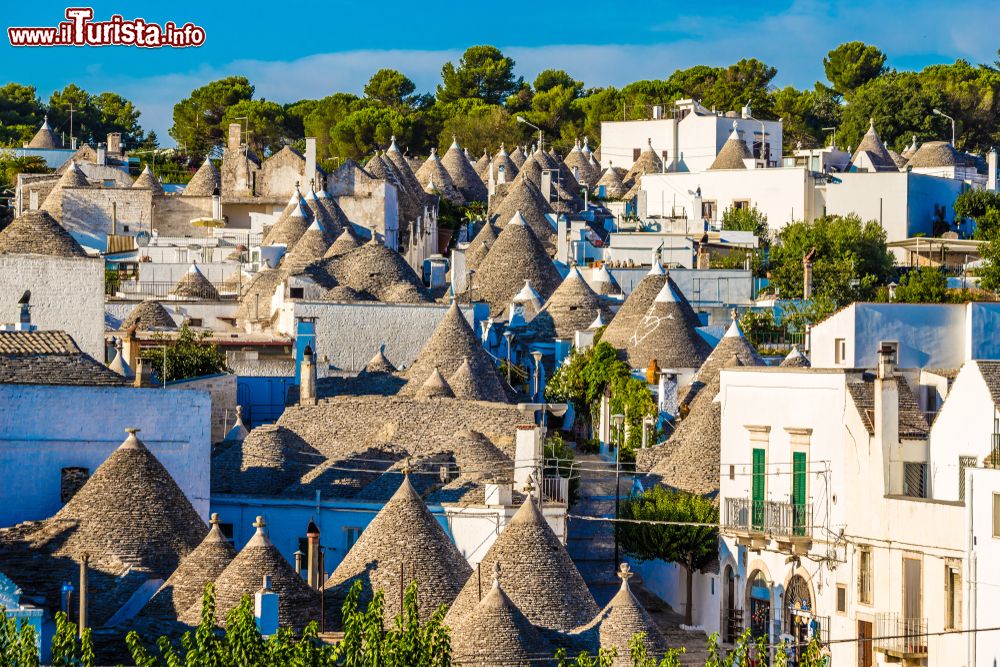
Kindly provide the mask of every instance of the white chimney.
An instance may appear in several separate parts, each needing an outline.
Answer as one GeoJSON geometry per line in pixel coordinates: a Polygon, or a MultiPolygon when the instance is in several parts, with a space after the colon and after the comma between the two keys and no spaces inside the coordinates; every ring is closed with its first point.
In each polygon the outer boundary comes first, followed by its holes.
{"type": "Polygon", "coordinates": [[[521,492],[525,492],[528,486],[528,482],[534,478],[531,484],[536,487],[540,482],[543,452],[542,429],[534,424],[517,425],[515,448],[514,488],[521,492]]]}
{"type": "Polygon", "coordinates": [[[316,152],[316,137],[305,137],[305,178],[306,182],[311,183],[317,190],[321,189],[320,185],[317,181],[316,152]]]}
{"type": "Polygon", "coordinates": [[[552,203],[552,170],[543,170],[541,176],[540,186],[541,193],[546,202],[552,203]]]}
{"type": "Polygon", "coordinates": [[[988,173],[987,176],[987,189],[995,192],[998,191],[998,153],[996,148],[992,148],[989,152],[987,156],[988,173]]]}
{"type": "Polygon", "coordinates": [[[884,346],[878,350],[878,364],[873,389],[873,423],[877,440],[882,449],[887,465],[887,490],[889,495],[901,495],[903,491],[903,464],[899,439],[899,393],[898,380],[895,375],[895,354],[891,347],[884,346]]]}
{"type": "Polygon", "coordinates": [[[103,144],[98,144],[96,151],[96,164],[104,167],[107,163],[107,147],[103,144]]]}
{"type": "Polygon", "coordinates": [[[741,117],[744,119],[751,119],[752,117],[751,108],[749,103],[741,108],[741,117]]]}
{"type": "Polygon", "coordinates": [[[307,344],[304,351],[300,371],[300,405],[315,405],[317,401],[316,393],[317,371],[314,361],[314,353],[312,347],[307,344]]]}
{"type": "Polygon", "coordinates": [[[488,482],[484,485],[485,501],[486,506],[512,506],[512,486],[510,483],[496,482],[488,482]]]}
{"type": "Polygon", "coordinates": [[[662,119],[663,115],[663,107],[659,105],[654,105],[652,108],[652,116],[654,120],[662,119]]]}

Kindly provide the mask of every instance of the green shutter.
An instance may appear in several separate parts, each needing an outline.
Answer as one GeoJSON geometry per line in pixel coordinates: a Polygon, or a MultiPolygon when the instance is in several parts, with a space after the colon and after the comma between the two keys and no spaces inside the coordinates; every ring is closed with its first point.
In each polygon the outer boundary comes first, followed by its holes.
{"type": "Polygon", "coordinates": [[[758,530],[763,529],[765,489],[765,471],[766,457],[765,450],[754,448],[753,454],[752,495],[752,517],[753,527],[758,530]]]}
{"type": "Polygon", "coordinates": [[[803,452],[793,452],[792,496],[793,508],[792,507],[795,535],[804,535],[806,517],[806,454],[803,452]]]}

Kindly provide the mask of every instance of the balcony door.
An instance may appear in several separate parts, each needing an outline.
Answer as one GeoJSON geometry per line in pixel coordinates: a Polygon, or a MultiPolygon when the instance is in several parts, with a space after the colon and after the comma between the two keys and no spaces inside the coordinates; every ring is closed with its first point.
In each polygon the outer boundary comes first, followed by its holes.
{"type": "Polygon", "coordinates": [[[859,620],[857,633],[858,637],[858,667],[873,667],[873,647],[872,643],[873,633],[873,626],[872,622],[859,620]]]}
{"type": "Polygon", "coordinates": [[[806,508],[807,465],[805,452],[793,452],[792,503],[793,535],[802,536],[806,534],[806,519],[807,515],[806,508]]]}
{"type": "Polygon", "coordinates": [[[913,558],[903,558],[903,603],[904,619],[909,620],[922,618],[922,569],[920,560],[913,558]]]}
{"type": "Polygon", "coordinates": [[[766,461],[765,449],[755,448],[753,452],[752,469],[752,500],[751,515],[753,528],[758,531],[763,530],[764,526],[765,514],[766,461]]]}

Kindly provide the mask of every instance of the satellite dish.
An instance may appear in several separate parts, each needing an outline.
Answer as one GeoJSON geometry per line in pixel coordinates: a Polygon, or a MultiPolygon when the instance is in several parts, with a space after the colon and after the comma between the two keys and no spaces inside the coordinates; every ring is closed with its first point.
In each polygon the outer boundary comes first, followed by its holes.
{"type": "Polygon", "coordinates": [[[150,244],[151,237],[150,233],[146,231],[139,231],[135,236],[135,242],[138,247],[146,247],[150,244]]]}

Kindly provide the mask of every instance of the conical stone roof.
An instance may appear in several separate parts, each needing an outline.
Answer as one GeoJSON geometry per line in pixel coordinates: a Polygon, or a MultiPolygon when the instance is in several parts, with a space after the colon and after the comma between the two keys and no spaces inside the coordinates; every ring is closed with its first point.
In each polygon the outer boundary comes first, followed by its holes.
{"type": "Polygon", "coordinates": [[[487,151],[484,148],[484,154],[472,165],[477,175],[484,184],[488,183],[489,178],[492,167],[492,161],[487,151]]]}
{"type": "Polygon", "coordinates": [[[126,331],[135,326],[138,331],[148,331],[160,329],[177,329],[176,324],[165,308],[156,300],[144,300],[134,307],[122,323],[120,330],[126,331]]]}
{"type": "Polygon", "coordinates": [[[480,299],[488,303],[493,316],[500,315],[527,280],[543,299],[547,300],[561,283],[561,278],[542,243],[520,216],[515,214],[514,218],[505,226],[485,257],[480,263],[474,278],[474,285],[480,299]]]}
{"type": "Polygon", "coordinates": [[[291,250],[295,244],[305,233],[311,223],[311,214],[304,202],[299,195],[298,200],[292,207],[288,215],[282,215],[277,222],[266,230],[261,245],[277,245],[282,244],[286,246],[286,252],[291,250]]]}
{"type": "Polygon", "coordinates": [[[918,143],[916,135],[912,135],[912,140],[910,144],[907,148],[902,151],[901,156],[908,160],[916,153],[919,148],[919,143],[918,143]]]}
{"type": "Polygon", "coordinates": [[[382,374],[388,374],[397,372],[397,368],[391,363],[384,353],[384,349],[381,347],[368,363],[363,370],[364,373],[371,374],[381,373],[382,374]]]}
{"type": "Polygon", "coordinates": [[[42,203],[39,209],[50,213],[56,220],[62,220],[64,195],[67,188],[88,187],[89,183],[85,175],[77,165],[75,161],[71,161],[69,165],[42,203]]]}
{"type": "Polygon", "coordinates": [[[395,493],[363,531],[353,546],[326,582],[327,590],[333,589],[334,597],[344,596],[356,580],[362,581],[362,599],[368,601],[376,590],[385,590],[385,616],[388,623],[400,613],[398,592],[401,571],[405,582],[417,581],[419,612],[422,620],[426,620],[442,605],[450,605],[471,573],[471,568],[435,517],[430,512],[413,487],[407,473],[395,493]]]}
{"type": "Polygon", "coordinates": [[[905,165],[914,168],[932,168],[961,166],[964,162],[962,157],[954,147],[949,142],[941,141],[929,141],[922,144],[913,154],[905,165]]]}
{"type": "Polygon", "coordinates": [[[289,275],[293,275],[300,272],[311,263],[322,259],[333,241],[320,225],[318,221],[314,220],[292,248],[282,258],[279,267],[289,275]]]}
{"type": "Polygon", "coordinates": [[[631,591],[628,581],[633,574],[627,563],[622,563],[618,575],[622,580],[622,584],[618,592],[592,622],[574,633],[584,639],[585,643],[598,646],[607,651],[613,650],[617,653],[612,667],[631,667],[632,663],[629,647],[632,638],[639,633],[644,635],[643,643],[650,658],[658,661],[669,647],[658,626],[631,591]]]}
{"type": "Polygon", "coordinates": [[[208,279],[201,272],[196,263],[192,263],[189,269],[181,279],[177,281],[171,291],[171,295],[179,298],[213,300],[218,300],[219,296],[218,292],[208,279]]]}
{"type": "Polygon", "coordinates": [[[655,263],[648,274],[633,289],[608,325],[601,339],[622,351],[627,349],[630,340],[656,298],[667,281],[667,275],[659,264],[655,263]]]}
{"type": "Polygon", "coordinates": [[[753,155],[748,147],[741,137],[734,121],[734,127],[729,137],[720,150],[712,164],[710,165],[709,170],[742,169],[746,169],[745,159],[752,159],[753,155]]]}
{"type": "MultiPolygon", "coordinates": [[[[309,587],[280,553],[264,532],[265,524],[263,517],[257,517],[255,534],[215,580],[216,606],[216,623],[224,624],[226,614],[239,605],[243,596],[252,596],[261,588],[264,576],[271,577],[271,590],[278,594],[278,619],[281,626],[300,631],[311,621],[318,620],[320,615],[319,592],[309,587]]],[[[199,623],[201,612],[201,601],[191,606],[179,619],[183,622],[193,625],[199,623]]]]}
{"type": "MultiPolygon", "coordinates": [[[[429,302],[431,298],[426,288],[412,268],[399,253],[373,239],[351,251],[343,254],[338,254],[324,260],[322,267],[339,284],[370,294],[380,301],[408,303],[429,302]]],[[[333,245],[337,245],[343,237],[342,235],[333,245]]]]}
{"type": "Polygon", "coordinates": [[[722,367],[734,356],[739,360],[741,366],[765,366],[764,362],[743,333],[735,317],[723,337],[693,377],[691,383],[681,395],[682,403],[689,403],[698,393],[702,387],[707,385],[717,378],[722,367]]]}
{"type": "Polygon", "coordinates": [[[466,202],[436,153],[436,148],[431,148],[431,154],[415,175],[425,193],[439,195],[447,199],[455,205],[460,206],[466,202]]]}
{"type": "Polygon", "coordinates": [[[451,377],[462,364],[467,362],[480,388],[479,392],[489,401],[506,402],[506,396],[497,368],[456,303],[453,303],[413,363],[407,370],[405,374],[409,381],[402,393],[416,393],[434,371],[438,370],[446,376],[451,377]]]}
{"type": "Polygon", "coordinates": [[[335,199],[327,193],[324,188],[317,193],[318,202],[328,214],[331,226],[332,227],[328,230],[335,238],[340,229],[345,229],[351,226],[347,217],[335,199]]]}
{"type": "Polygon", "coordinates": [[[441,164],[447,172],[460,192],[465,202],[481,201],[486,202],[488,198],[488,193],[484,184],[466,157],[458,143],[455,139],[449,149],[441,160],[441,164]]]}
{"type": "Polygon", "coordinates": [[[874,122],[871,118],[869,128],[856,149],[852,157],[851,162],[856,163],[862,153],[868,153],[875,168],[879,170],[897,170],[896,165],[874,127],[874,122]]]}
{"type": "Polygon", "coordinates": [[[197,196],[201,197],[212,196],[217,190],[221,193],[221,176],[218,170],[212,162],[207,156],[205,161],[199,168],[191,179],[181,192],[181,196],[197,196]]]}
{"type": "Polygon", "coordinates": [[[711,352],[711,346],[700,336],[692,325],[699,322],[689,303],[680,293],[674,282],[668,277],[662,288],[628,340],[626,355],[629,365],[633,368],[646,368],[654,358],[661,369],[689,369],[700,368],[711,352]]]}
{"type": "Polygon", "coordinates": [[[475,604],[464,617],[458,619],[452,626],[453,663],[458,667],[520,667],[541,660],[550,660],[556,651],[500,586],[501,568],[497,566],[493,575],[493,582],[489,590],[475,604]]]}
{"type": "Polygon", "coordinates": [[[320,201],[318,195],[314,189],[310,189],[304,198],[305,203],[309,210],[310,216],[313,222],[317,224],[330,242],[338,235],[341,228],[338,222],[334,221],[327,209],[320,201]]]}
{"type": "Polygon", "coordinates": [[[519,177],[507,188],[506,193],[490,214],[490,219],[494,221],[502,228],[506,226],[509,221],[518,215],[530,226],[534,234],[550,254],[554,251],[555,235],[555,229],[545,215],[553,212],[552,207],[545,201],[537,187],[527,179],[519,177]]]}
{"type": "Polygon", "coordinates": [[[163,187],[159,180],[152,172],[147,163],[143,170],[133,183],[131,188],[146,188],[151,190],[155,196],[164,194],[163,187]]]}
{"type": "Polygon", "coordinates": [[[253,429],[239,445],[228,448],[212,462],[212,493],[249,493],[268,496],[277,495],[296,482],[322,461],[322,455],[291,429],[276,424],[264,424],[253,429]]]}
{"type": "Polygon", "coordinates": [[[511,160],[519,170],[526,160],[526,154],[522,146],[516,146],[515,150],[511,152],[509,156],[511,160]]]}
{"type": "MultiPolygon", "coordinates": [[[[506,150],[502,143],[500,149],[493,158],[492,165],[493,175],[497,182],[499,182],[500,167],[504,167],[504,180],[508,183],[513,181],[519,173],[519,165],[506,150]]],[[[523,158],[520,163],[523,164],[523,158]]]]}
{"type": "MultiPolygon", "coordinates": [[[[510,598],[533,625],[546,629],[566,632],[590,622],[597,614],[599,610],[582,577],[562,544],[538,509],[533,498],[529,496],[496,539],[480,563],[481,570],[492,571],[496,563],[500,563],[504,573],[504,588],[510,598]]],[[[473,614],[480,597],[479,582],[477,576],[471,576],[447,614],[446,622],[453,627],[469,618],[473,614]]]]}
{"type": "Polygon", "coordinates": [[[174,571],[182,558],[199,545],[208,528],[166,469],[136,436],[137,429],[128,429],[130,435],[94,472],[90,478],[51,520],[74,526],[55,553],[76,558],[85,553],[98,557],[113,557],[163,577],[174,571]]]}
{"type": "Polygon", "coordinates": [[[595,194],[599,194],[600,188],[604,188],[604,197],[608,199],[620,199],[624,197],[628,190],[625,186],[623,178],[623,170],[610,165],[599,178],[594,189],[595,194]]]}
{"type": "Polygon", "coordinates": [[[32,149],[62,149],[62,141],[51,128],[46,114],[43,123],[31,140],[27,143],[26,147],[32,149]]]}
{"type": "Polygon", "coordinates": [[[610,320],[611,312],[606,301],[593,291],[584,279],[577,268],[573,267],[540,311],[531,321],[531,328],[538,335],[544,338],[553,338],[572,339],[576,331],[586,331],[595,318],[600,316],[610,320]]]}
{"type": "Polygon", "coordinates": [[[174,620],[193,606],[201,604],[206,584],[216,580],[230,563],[237,553],[220,529],[218,514],[212,514],[208,533],[198,546],[184,557],[177,568],[158,590],[142,614],[157,613],[174,620]]]}
{"type": "Polygon", "coordinates": [[[648,139],[646,148],[640,153],[639,158],[633,164],[624,178],[625,184],[638,182],[642,175],[653,173],[658,173],[662,171],[662,161],[659,155],[657,155],[651,144],[651,139],[648,139]]]}
{"type": "Polygon", "coordinates": [[[811,366],[810,362],[806,356],[802,354],[796,345],[780,363],[780,367],[800,367],[805,368],[811,366]]]}
{"type": "Polygon", "coordinates": [[[494,400],[493,388],[487,377],[474,373],[468,359],[464,358],[462,363],[456,371],[448,378],[447,382],[454,396],[460,399],[479,401],[489,401],[494,400]]]}
{"type": "Polygon", "coordinates": [[[32,254],[65,257],[87,257],[86,253],[77,241],[45,210],[25,211],[0,231],[0,254],[32,254]]]}
{"type": "Polygon", "coordinates": [[[360,247],[361,243],[349,227],[344,229],[323,255],[324,259],[342,255],[360,247]]]}
{"type": "Polygon", "coordinates": [[[407,189],[420,199],[422,204],[426,199],[424,191],[423,186],[414,172],[409,162],[397,146],[395,137],[393,135],[390,146],[385,153],[385,158],[389,160],[396,169],[407,189]]]}
{"type": "Polygon", "coordinates": [[[465,260],[466,268],[475,270],[488,253],[499,234],[499,230],[497,226],[491,222],[487,222],[471,241],[465,252],[465,260]]]}
{"type": "Polygon", "coordinates": [[[609,296],[622,294],[622,289],[617,281],[608,269],[606,265],[602,264],[592,275],[592,280],[596,285],[594,291],[601,295],[609,296]]]}
{"type": "Polygon", "coordinates": [[[455,396],[451,388],[440,372],[438,368],[434,368],[432,372],[423,383],[417,391],[416,397],[422,399],[449,398],[454,398],[455,396]]]}

